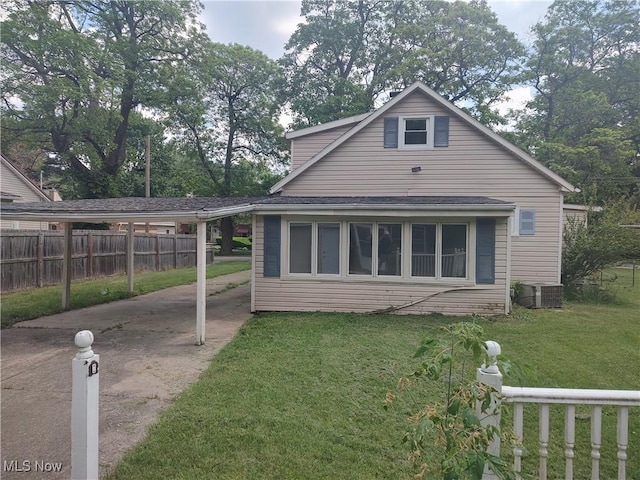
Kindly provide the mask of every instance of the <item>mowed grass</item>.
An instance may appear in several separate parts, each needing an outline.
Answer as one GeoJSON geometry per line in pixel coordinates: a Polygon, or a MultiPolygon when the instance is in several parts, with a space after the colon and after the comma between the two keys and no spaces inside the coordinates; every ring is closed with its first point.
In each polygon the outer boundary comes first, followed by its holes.
{"type": "MultiPolygon", "coordinates": [[[[388,411],[383,409],[386,392],[395,389],[399,376],[410,373],[417,362],[411,358],[425,334],[439,334],[442,326],[459,321],[476,321],[484,327],[488,337],[501,343],[504,355],[532,369],[527,386],[638,389],[640,382],[640,287],[618,287],[617,302],[611,305],[568,304],[561,310],[517,310],[512,316],[495,319],[418,316],[271,313],[261,315],[247,322],[235,339],[218,354],[198,382],[181,394],[139,445],[131,449],[107,479],[377,479],[412,478],[413,471],[401,441],[408,426],[407,417],[427,402],[444,401],[445,385],[426,386],[400,396],[388,411]]],[[[605,410],[600,479],[616,478],[615,414],[605,410]]],[[[577,426],[576,479],[590,478],[588,411],[578,410],[581,416],[577,426]]],[[[640,478],[640,413],[636,407],[630,414],[627,478],[640,478]]],[[[564,466],[562,456],[563,412],[553,412],[550,478],[563,478],[564,466]]],[[[524,464],[531,474],[537,471],[537,411],[527,412],[525,441],[528,451],[524,464]]],[[[507,422],[511,414],[506,407],[504,417],[507,422]]]]}
{"type": "MultiPolygon", "coordinates": [[[[134,293],[127,292],[127,275],[118,275],[89,280],[81,280],[72,282],[71,291],[71,310],[109,302],[156,291],[167,288],[196,282],[197,269],[193,267],[174,270],[136,273],[134,279],[134,293]]],[[[29,289],[2,295],[1,308],[1,320],[2,328],[8,327],[17,322],[57,313],[62,311],[61,302],[62,288],[59,284],[55,286],[29,289]]],[[[211,278],[250,269],[252,264],[247,260],[218,262],[207,266],[207,278],[211,278]]]]}

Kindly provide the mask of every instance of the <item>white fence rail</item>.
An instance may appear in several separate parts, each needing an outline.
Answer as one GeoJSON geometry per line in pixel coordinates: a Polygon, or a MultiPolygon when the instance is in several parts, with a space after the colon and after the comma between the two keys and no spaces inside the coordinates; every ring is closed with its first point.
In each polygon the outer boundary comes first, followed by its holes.
{"type": "MultiPolygon", "coordinates": [[[[616,440],[617,446],[618,480],[626,480],[627,451],[629,442],[629,407],[640,407],[640,390],[607,390],[585,389],[513,387],[502,385],[502,376],[494,363],[488,367],[484,365],[476,371],[478,380],[495,388],[498,393],[496,401],[499,407],[500,402],[513,404],[514,434],[521,443],[524,438],[524,404],[539,404],[539,415],[538,444],[539,462],[538,479],[544,480],[548,479],[548,449],[550,438],[550,405],[565,405],[564,426],[564,436],[565,480],[574,480],[574,469],[576,418],[576,405],[585,405],[591,407],[591,427],[590,431],[591,455],[591,480],[600,480],[600,453],[602,438],[602,406],[614,406],[617,411],[617,418],[616,440]]],[[[523,450],[517,446],[514,450],[514,469],[517,478],[521,479],[523,450]]],[[[484,419],[484,423],[500,424],[500,411],[498,407],[493,417],[484,419]]],[[[496,439],[491,447],[491,453],[499,456],[500,448],[499,440],[496,439]]],[[[489,350],[490,355],[500,354],[500,347],[494,342],[486,342],[493,345],[493,353],[489,350]]],[[[482,479],[487,480],[496,478],[487,471],[482,479]]]]}

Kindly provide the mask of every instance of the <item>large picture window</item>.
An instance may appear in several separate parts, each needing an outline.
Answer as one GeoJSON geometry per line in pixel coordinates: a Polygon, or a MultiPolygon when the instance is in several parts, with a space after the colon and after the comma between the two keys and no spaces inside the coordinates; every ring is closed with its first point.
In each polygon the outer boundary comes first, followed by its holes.
{"type": "Polygon", "coordinates": [[[298,276],[338,276],[360,278],[396,278],[434,280],[461,279],[472,280],[471,275],[480,283],[493,283],[495,276],[495,220],[478,218],[477,222],[461,223],[435,221],[431,223],[393,222],[307,221],[289,221],[287,225],[288,239],[286,272],[298,276]],[[477,223],[482,221],[484,235],[479,236],[477,223]],[[480,267],[470,262],[479,262],[478,257],[484,262],[480,267]]]}

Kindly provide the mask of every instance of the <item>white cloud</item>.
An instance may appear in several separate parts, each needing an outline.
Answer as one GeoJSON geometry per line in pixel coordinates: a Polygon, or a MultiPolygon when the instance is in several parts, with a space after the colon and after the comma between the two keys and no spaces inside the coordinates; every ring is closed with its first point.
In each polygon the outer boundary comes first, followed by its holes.
{"type": "Polygon", "coordinates": [[[504,100],[496,104],[498,111],[501,115],[505,115],[511,110],[524,110],[527,103],[533,98],[530,86],[522,86],[509,91],[505,96],[504,100]]]}

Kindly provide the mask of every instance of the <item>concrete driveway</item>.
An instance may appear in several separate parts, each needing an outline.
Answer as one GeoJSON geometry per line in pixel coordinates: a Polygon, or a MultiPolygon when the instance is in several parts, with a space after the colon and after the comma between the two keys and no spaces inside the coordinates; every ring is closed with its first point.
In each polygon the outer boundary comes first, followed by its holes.
{"type": "Polygon", "coordinates": [[[250,270],[207,280],[206,344],[202,346],[195,346],[195,307],[196,285],[176,287],[125,300],[22,322],[1,332],[1,440],[2,462],[0,477],[4,479],[70,479],[71,361],[77,350],[74,344],[75,332],[86,329],[91,330],[95,337],[93,349],[100,357],[100,470],[102,476],[112,468],[129,448],[143,438],[148,427],[184,388],[197,380],[212,358],[237,332],[244,322],[250,318],[250,270]],[[231,283],[242,285],[225,291],[225,287],[231,283]],[[40,471],[36,472],[36,461],[40,471]]]}

